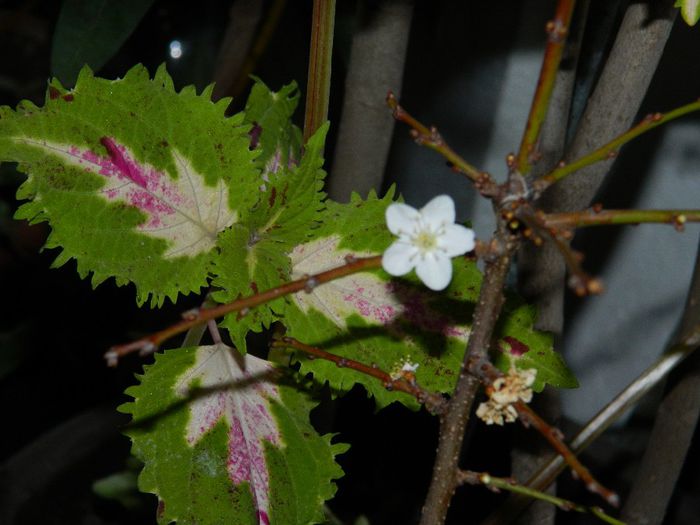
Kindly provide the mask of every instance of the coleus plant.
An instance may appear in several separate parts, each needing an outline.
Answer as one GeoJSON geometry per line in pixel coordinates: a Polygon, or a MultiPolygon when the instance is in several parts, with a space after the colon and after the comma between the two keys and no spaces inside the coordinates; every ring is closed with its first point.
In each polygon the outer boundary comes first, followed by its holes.
{"type": "MultiPolygon", "coordinates": [[[[139,65],[117,80],[99,79],[85,67],[71,91],[52,79],[42,108],[25,101],[15,109],[0,109],[0,160],[16,162],[28,178],[17,193],[23,202],[16,215],[33,223],[48,221],[53,229],[45,246],[60,249],[55,266],[75,258],[80,276],[90,276],[95,286],[112,276],[118,285],[134,284],[137,303],[156,307],[187,294],[209,291],[210,302],[225,303],[312,276],[361,258],[380,255],[396,241],[385,222],[386,209],[397,200],[393,188],[382,197],[353,195],[349,204],[330,201],[323,192],[323,148],[328,125],[322,126],[303,146],[300,131],[291,121],[299,96],[294,83],[274,92],[257,80],[243,112],[226,117],[227,99],[211,102],[211,86],[198,94],[192,86],[177,91],[163,66],[152,77],[139,65]]],[[[318,286],[308,286],[292,295],[276,296],[257,307],[228,313],[218,324],[231,344],[224,344],[217,329],[212,330],[215,344],[167,350],[146,367],[137,384],[126,391],[134,400],[119,408],[134,418],[126,432],[133,441],[133,453],[146,464],[139,478],[139,489],[159,496],[158,519],[161,523],[307,524],[323,521],[322,504],[336,492],[333,481],[344,474],[334,459],[348,447],[329,435],[319,436],[308,421],[321,385],[328,384],[334,395],[341,395],[360,383],[380,408],[396,402],[417,410],[420,398],[409,388],[392,388],[392,379],[406,377],[426,391],[450,394],[462,363],[471,322],[470,315],[483,279],[473,257],[466,255],[451,260],[452,279],[441,293],[429,290],[412,274],[394,278],[377,265],[318,286]],[[271,330],[285,332],[285,337],[330,351],[336,360],[314,359],[302,352],[286,353],[275,348],[264,358],[247,353],[246,335],[271,330]],[[381,381],[346,364],[351,362],[387,372],[390,381],[381,381]]],[[[573,387],[577,382],[553,348],[550,335],[534,331],[535,310],[511,295],[498,327],[495,362],[503,371],[536,370],[528,385],[538,392],[546,385],[573,387]]]]}

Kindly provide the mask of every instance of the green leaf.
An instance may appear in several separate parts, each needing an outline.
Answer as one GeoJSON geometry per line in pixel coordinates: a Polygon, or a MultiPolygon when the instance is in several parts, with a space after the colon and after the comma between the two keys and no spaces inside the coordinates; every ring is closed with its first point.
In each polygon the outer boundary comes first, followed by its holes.
{"type": "Polygon", "coordinates": [[[690,26],[694,26],[700,19],[700,0],[676,0],[675,6],[681,8],[681,14],[686,23],[690,26]]]}
{"type": "Polygon", "coordinates": [[[575,377],[562,358],[561,354],[554,350],[552,342],[553,338],[551,334],[535,330],[534,326],[537,316],[535,307],[512,300],[505,308],[496,331],[498,338],[495,345],[496,351],[494,358],[494,364],[505,373],[512,367],[520,369],[537,369],[537,374],[532,389],[537,392],[541,392],[546,384],[561,388],[575,388],[579,386],[575,377]]]}
{"type": "Polygon", "coordinates": [[[84,277],[92,271],[93,286],[114,275],[118,285],[134,282],[140,305],[152,294],[151,303],[160,306],[166,297],[174,301],[178,293],[198,292],[205,285],[213,263],[218,234],[235,223],[258,199],[261,180],[254,164],[255,152],[249,150],[248,126],[240,113],[228,119],[224,115],[228,100],[211,103],[211,87],[198,96],[192,86],[176,93],[171,79],[161,66],[152,81],[142,65],[131,69],[123,79],[111,81],[97,78],[84,68],[73,91],[68,92],[55,81],[50,86],[43,109],[23,101],[15,112],[6,107],[0,108],[0,160],[18,162],[18,169],[29,176],[18,192],[18,198],[31,200],[21,206],[16,216],[33,222],[50,221],[53,230],[45,246],[63,248],[54,265],[60,265],[72,258],[77,259],[79,273],[84,277]]]}
{"type": "MultiPolygon", "coordinates": [[[[282,284],[290,279],[291,263],[287,253],[299,243],[309,239],[313,229],[318,227],[324,194],[322,190],[324,176],[322,156],[328,125],[324,125],[309,139],[299,166],[285,167],[275,173],[271,173],[265,190],[256,206],[241,222],[222,235],[221,251],[216,260],[216,277],[212,283],[221,290],[212,295],[216,301],[227,302],[241,295],[250,295],[282,284]]],[[[283,314],[288,299],[281,298],[253,310],[241,319],[237,314],[231,314],[223,320],[222,325],[228,329],[235,344],[242,351],[246,350],[245,335],[250,330],[259,331],[269,326],[283,314]]]]}
{"type": "Polygon", "coordinates": [[[307,420],[314,404],[300,385],[294,383],[268,362],[250,355],[243,356],[223,344],[209,346],[172,350],[156,356],[155,364],[147,367],[139,385],[126,390],[135,400],[120,407],[121,411],[133,414],[133,420],[126,432],[133,440],[132,452],[146,464],[138,480],[141,491],[155,493],[159,497],[158,522],[203,525],[229,523],[239,525],[277,524],[285,525],[318,523],[323,520],[322,503],[334,495],[335,485],[331,482],[343,474],[334,461],[334,456],[347,450],[347,445],[330,444],[331,436],[319,436],[307,420]]]}
{"type": "Polygon", "coordinates": [[[292,124],[291,118],[298,104],[300,96],[297,86],[295,82],[290,83],[277,92],[273,92],[260,80],[256,78],[245,107],[245,121],[253,125],[253,143],[262,151],[257,160],[263,169],[263,177],[269,173],[277,173],[281,168],[293,165],[298,162],[301,143],[301,130],[292,124]]]}
{"type": "MultiPolygon", "coordinates": [[[[454,387],[466,345],[472,313],[482,276],[473,261],[465,258],[454,259],[454,278],[447,290],[439,294],[430,291],[414,278],[394,279],[381,270],[356,274],[317,287],[310,293],[298,293],[290,299],[283,318],[288,335],[338,355],[368,364],[372,363],[389,372],[394,371],[406,361],[420,364],[415,376],[421,385],[432,391],[450,392],[454,387]]],[[[309,275],[344,264],[346,255],[367,256],[380,253],[394,240],[385,225],[384,211],[392,201],[393,189],[382,200],[372,194],[366,201],[354,194],[349,204],[339,204],[328,201],[322,225],[315,233],[313,239],[296,247],[291,253],[293,278],[309,275]]],[[[403,393],[387,391],[377,380],[347,368],[340,368],[324,360],[311,360],[299,355],[302,373],[312,373],[317,381],[327,381],[336,391],[347,391],[356,383],[362,384],[381,407],[395,401],[417,408],[416,400],[403,393]]]]}
{"type": "Polygon", "coordinates": [[[80,69],[86,64],[94,70],[98,70],[115,54],[137,26],[152,4],[154,0],[121,0],[117,2],[110,0],[64,0],[54,32],[51,57],[51,72],[67,85],[73,85],[80,69]]]}

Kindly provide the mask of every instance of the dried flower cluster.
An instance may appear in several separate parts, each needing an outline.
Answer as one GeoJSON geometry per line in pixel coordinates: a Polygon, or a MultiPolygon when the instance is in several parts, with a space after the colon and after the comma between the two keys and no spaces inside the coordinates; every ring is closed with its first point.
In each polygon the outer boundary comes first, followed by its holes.
{"type": "Polygon", "coordinates": [[[489,390],[489,400],[480,404],[475,414],[488,425],[509,423],[517,420],[517,412],[513,404],[520,401],[527,403],[531,401],[533,392],[531,388],[536,376],[536,369],[519,370],[512,367],[508,374],[495,380],[489,390]]]}

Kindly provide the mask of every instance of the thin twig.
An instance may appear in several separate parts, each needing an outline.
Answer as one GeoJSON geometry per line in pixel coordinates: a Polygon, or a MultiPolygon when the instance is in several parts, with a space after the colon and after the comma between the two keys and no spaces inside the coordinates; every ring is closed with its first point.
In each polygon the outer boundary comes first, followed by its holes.
{"type": "Polygon", "coordinates": [[[677,229],[682,230],[684,224],[688,222],[700,222],[700,210],[602,210],[595,208],[582,211],[574,212],[544,214],[540,216],[542,224],[546,227],[556,229],[570,229],[591,226],[652,223],[671,224],[677,229]]]}
{"type": "Polygon", "coordinates": [[[455,152],[445,141],[435,126],[429,128],[416,119],[399,104],[393,92],[389,91],[386,100],[387,104],[392,111],[395,119],[406,124],[411,127],[411,135],[417,144],[425,146],[437,152],[447,160],[455,171],[464,175],[474,183],[476,188],[485,196],[494,195],[498,187],[490,175],[477,169],[455,152]]]}
{"type": "Polygon", "coordinates": [[[310,294],[316,286],[356,273],[381,267],[382,256],[377,256],[365,258],[355,258],[348,255],[346,264],[311,276],[306,276],[260,293],[210,308],[203,308],[192,312],[182,321],[162,330],[133,342],[112,347],[104,356],[110,366],[116,366],[120,358],[131,353],[138,352],[143,355],[154,352],[162,342],[193,327],[207,322],[232,312],[238,312],[242,316],[247,314],[250,309],[284,296],[303,290],[310,294]]]}
{"type": "Polygon", "coordinates": [[[607,523],[615,525],[624,525],[624,523],[610,516],[598,507],[589,507],[577,504],[571,501],[551,495],[517,483],[514,479],[497,477],[491,475],[487,473],[482,473],[470,471],[459,471],[458,476],[458,481],[460,484],[483,485],[494,491],[505,490],[528,498],[541,500],[552,504],[565,511],[574,511],[588,514],[592,514],[607,523]]]}
{"type": "Polygon", "coordinates": [[[536,146],[542,126],[545,120],[555,80],[558,72],[566,38],[575,4],[575,0],[558,0],[554,19],[547,24],[548,39],[536,90],[517,157],[516,166],[520,174],[524,175],[529,172],[536,157],[536,146]]]}
{"type": "Polygon", "coordinates": [[[441,415],[446,407],[446,400],[442,395],[426,390],[416,382],[415,373],[408,371],[399,371],[393,375],[378,368],[376,364],[368,365],[357,361],[333,354],[314,346],[308,345],[290,337],[284,337],[273,342],[271,346],[279,348],[288,347],[303,352],[314,358],[320,358],[333,362],[340,368],[349,368],[379,380],[387,390],[394,390],[406,393],[415,397],[417,401],[425,406],[431,413],[441,415]]]}
{"type": "Polygon", "coordinates": [[[578,159],[568,163],[561,162],[553,171],[537,180],[533,184],[534,191],[540,193],[554,183],[583,168],[604,160],[614,158],[617,154],[620,147],[640,135],[663,124],[692,112],[700,110],[700,100],[675,109],[666,113],[656,113],[648,115],[638,124],[614,139],[590,153],[578,159]]]}
{"type": "Polygon", "coordinates": [[[564,443],[562,434],[559,430],[549,425],[541,418],[526,404],[522,402],[519,402],[514,405],[523,424],[532,426],[541,434],[545,437],[550,444],[570,467],[574,476],[579,478],[585,485],[588,490],[599,495],[611,505],[615,507],[619,506],[619,496],[599,483],[591,474],[589,470],[582,464],[566,444],[564,443]]]}

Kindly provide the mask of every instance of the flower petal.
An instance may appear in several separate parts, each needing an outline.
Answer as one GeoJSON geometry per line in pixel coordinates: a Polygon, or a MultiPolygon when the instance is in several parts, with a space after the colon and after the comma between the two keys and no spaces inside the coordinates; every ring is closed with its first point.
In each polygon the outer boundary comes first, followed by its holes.
{"type": "Polygon", "coordinates": [[[441,254],[434,253],[418,261],[416,265],[416,273],[427,287],[435,291],[439,291],[445,289],[451,281],[452,275],[452,264],[450,258],[441,254]]]}
{"type": "Polygon", "coordinates": [[[424,206],[420,211],[424,223],[428,225],[435,230],[445,224],[450,224],[455,222],[455,207],[453,199],[448,195],[440,195],[435,197],[424,206]]]}
{"type": "Polygon", "coordinates": [[[386,208],[385,215],[388,228],[392,234],[399,235],[402,233],[411,233],[414,229],[416,223],[420,218],[420,213],[414,208],[402,203],[392,203],[386,208]]]}
{"type": "Polygon", "coordinates": [[[475,234],[473,230],[458,224],[449,224],[444,227],[444,233],[438,237],[438,244],[448,257],[454,257],[468,252],[474,249],[475,245],[475,234]]]}
{"type": "Polygon", "coordinates": [[[394,242],[384,253],[382,259],[382,266],[387,273],[394,276],[399,276],[404,275],[411,271],[415,265],[415,257],[418,253],[418,249],[412,245],[399,240],[394,242]]]}

